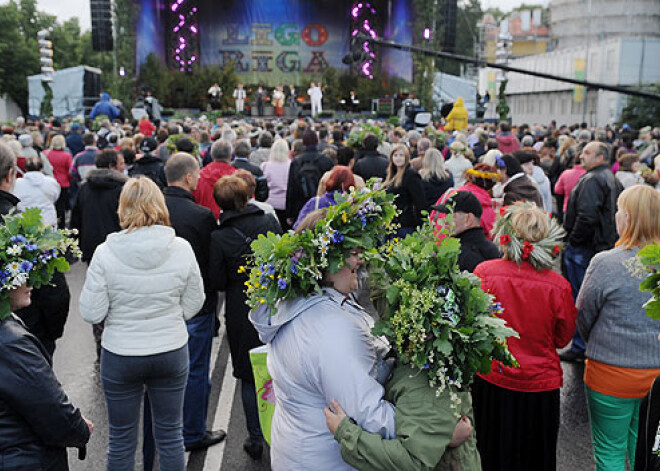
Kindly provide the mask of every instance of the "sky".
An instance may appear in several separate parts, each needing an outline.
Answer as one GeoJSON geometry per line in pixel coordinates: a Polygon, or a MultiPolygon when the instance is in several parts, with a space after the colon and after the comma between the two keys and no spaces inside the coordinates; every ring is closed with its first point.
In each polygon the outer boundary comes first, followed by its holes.
{"type": "MultiPolygon", "coordinates": [[[[91,27],[90,8],[90,0],[38,0],[38,5],[39,9],[54,15],[63,20],[77,16],[83,29],[88,29],[91,27]]],[[[484,9],[491,7],[497,7],[504,11],[509,11],[525,2],[522,0],[480,0],[484,9]]],[[[549,0],[529,0],[525,3],[539,3],[547,5],[549,0]]],[[[8,3],[8,0],[0,0],[0,4],[8,3]]]]}

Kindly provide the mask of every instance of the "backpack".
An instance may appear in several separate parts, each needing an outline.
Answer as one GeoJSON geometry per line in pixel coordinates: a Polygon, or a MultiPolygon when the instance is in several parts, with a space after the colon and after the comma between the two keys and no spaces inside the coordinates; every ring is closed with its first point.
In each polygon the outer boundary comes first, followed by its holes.
{"type": "Polygon", "coordinates": [[[322,177],[322,170],[318,167],[316,158],[311,158],[303,161],[297,175],[297,179],[303,196],[306,201],[317,195],[319,182],[322,177]]]}
{"type": "Polygon", "coordinates": [[[227,228],[232,231],[242,239],[244,240],[240,250],[234,255],[237,255],[228,261],[228,265],[230,268],[230,273],[238,273],[238,269],[242,266],[247,264],[249,258],[252,254],[251,244],[254,239],[250,236],[246,235],[243,231],[234,225],[231,225],[227,228]]]}

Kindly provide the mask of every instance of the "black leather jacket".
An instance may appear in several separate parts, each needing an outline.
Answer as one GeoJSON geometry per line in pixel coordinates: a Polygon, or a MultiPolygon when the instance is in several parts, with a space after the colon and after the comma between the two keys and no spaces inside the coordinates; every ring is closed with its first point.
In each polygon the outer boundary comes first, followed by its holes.
{"type": "Polygon", "coordinates": [[[90,432],[78,409],[71,404],[53,372],[49,355],[35,336],[29,333],[18,318],[11,316],[0,322],[0,470],[26,470],[35,471],[68,469],[66,447],[83,447],[89,440],[90,432]]]}
{"type": "Polygon", "coordinates": [[[615,216],[618,197],[623,188],[606,164],[591,169],[581,178],[571,193],[566,212],[564,225],[567,233],[567,240],[573,247],[588,248],[598,252],[612,248],[618,238],[616,229],[615,216]]]}

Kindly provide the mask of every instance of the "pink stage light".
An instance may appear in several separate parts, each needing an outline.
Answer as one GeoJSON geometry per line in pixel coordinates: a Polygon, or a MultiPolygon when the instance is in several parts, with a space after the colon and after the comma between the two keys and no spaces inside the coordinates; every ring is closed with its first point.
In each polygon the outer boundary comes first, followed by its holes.
{"type": "Polygon", "coordinates": [[[198,30],[196,26],[194,25],[193,24],[190,28],[191,31],[195,34],[199,33],[198,32],[198,30]]]}

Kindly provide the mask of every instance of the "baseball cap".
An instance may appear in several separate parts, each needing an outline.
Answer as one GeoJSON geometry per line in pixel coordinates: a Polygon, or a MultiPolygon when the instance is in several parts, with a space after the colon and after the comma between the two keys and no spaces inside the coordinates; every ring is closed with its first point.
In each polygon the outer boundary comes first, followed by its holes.
{"type": "Polygon", "coordinates": [[[150,153],[156,150],[156,149],[158,145],[157,140],[151,137],[146,137],[148,138],[143,139],[141,143],[140,142],[139,150],[144,153],[150,153]]]}
{"type": "Polygon", "coordinates": [[[445,200],[443,204],[437,205],[432,205],[430,208],[446,214],[451,212],[453,206],[453,212],[458,212],[471,213],[480,218],[483,212],[481,204],[475,195],[467,191],[459,191],[452,194],[445,200]]]}

